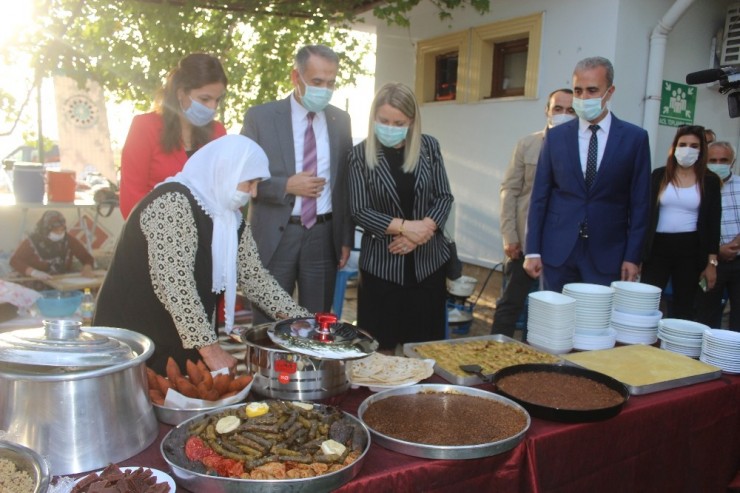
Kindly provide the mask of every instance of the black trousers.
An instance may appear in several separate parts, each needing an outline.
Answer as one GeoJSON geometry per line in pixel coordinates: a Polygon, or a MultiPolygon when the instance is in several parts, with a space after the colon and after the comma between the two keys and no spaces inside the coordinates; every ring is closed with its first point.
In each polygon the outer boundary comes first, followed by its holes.
{"type": "Polygon", "coordinates": [[[671,279],[673,295],[673,311],[672,316],[679,319],[694,320],[697,291],[700,291],[698,284],[700,274],[708,258],[700,259],[699,238],[697,231],[689,233],[656,233],[654,238],[651,252],[642,269],[641,281],[664,289],[671,279]]]}
{"type": "Polygon", "coordinates": [[[717,280],[714,288],[705,293],[700,293],[698,298],[697,321],[715,328],[721,327],[722,317],[722,299],[726,290],[731,307],[730,316],[730,330],[740,331],[740,257],[736,257],[731,262],[720,262],[717,268],[717,280]]]}
{"type": "Polygon", "coordinates": [[[513,338],[516,328],[516,324],[525,306],[526,299],[534,284],[538,284],[538,280],[533,280],[526,272],[523,267],[524,259],[520,258],[515,260],[507,258],[504,267],[503,273],[505,280],[505,287],[501,297],[497,300],[491,334],[502,334],[513,338]]]}

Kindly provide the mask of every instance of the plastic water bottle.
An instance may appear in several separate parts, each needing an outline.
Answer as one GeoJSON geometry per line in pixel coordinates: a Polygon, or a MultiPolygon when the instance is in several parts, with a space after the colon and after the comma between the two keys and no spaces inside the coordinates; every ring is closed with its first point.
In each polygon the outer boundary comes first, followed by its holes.
{"type": "Polygon", "coordinates": [[[82,320],[82,326],[91,326],[92,324],[93,315],[95,310],[95,300],[91,292],[90,288],[85,288],[80,307],[80,311],[82,320]]]}

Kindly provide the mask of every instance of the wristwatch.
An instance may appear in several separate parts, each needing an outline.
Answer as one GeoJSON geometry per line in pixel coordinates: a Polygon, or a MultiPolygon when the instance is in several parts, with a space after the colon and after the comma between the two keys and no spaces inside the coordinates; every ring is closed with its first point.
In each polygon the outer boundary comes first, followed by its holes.
{"type": "Polygon", "coordinates": [[[716,259],[710,259],[708,263],[716,267],[718,266],[718,260],[716,259]]]}

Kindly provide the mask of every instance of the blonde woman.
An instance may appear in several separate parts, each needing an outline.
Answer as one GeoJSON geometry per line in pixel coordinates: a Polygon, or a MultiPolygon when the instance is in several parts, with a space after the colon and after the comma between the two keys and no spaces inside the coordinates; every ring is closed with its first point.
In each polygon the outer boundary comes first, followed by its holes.
{"type": "Polygon", "coordinates": [[[447,219],[453,200],[438,141],[432,137],[421,133],[421,115],[413,92],[401,83],[388,83],[378,91],[371,107],[368,138],[353,148],[349,155],[350,171],[349,179],[351,212],[354,222],[364,230],[361,245],[357,324],[370,332],[379,340],[381,349],[392,350],[398,344],[444,338],[445,308],[445,264],[451,254],[441,232],[447,219]]]}

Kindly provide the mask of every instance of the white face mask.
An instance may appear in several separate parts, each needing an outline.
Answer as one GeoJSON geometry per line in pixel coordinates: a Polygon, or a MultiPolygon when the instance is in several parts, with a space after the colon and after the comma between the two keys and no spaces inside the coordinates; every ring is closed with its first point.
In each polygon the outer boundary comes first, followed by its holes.
{"type": "Polygon", "coordinates": [[[560,114],[555,114],[548,117],[548,127],[552,128],[561,124],[573,120],[577,116],[565,113],[560,114]]]}
{"type": "Polygon", "coordinates": [[[250,198],[250,194],[246,192],[240,190],[236,190],[230,201],[230,208],[235,211],[246,205],[250,198]]]}
{"type": "Polygon", "coordinates": [[[683,167],[686,168],[693,166],[698,159],[699,154],[699,150],[694,148],[689,147],[677,147],[674,152],[674,156],[678,164],[683,167]]]}
{"type": "Polygon", "coordinates": [[[60,241],[64,239],[66,233],[58,233],[50,232],[48,236],[49,240],[56,242],[60,241]]]}

